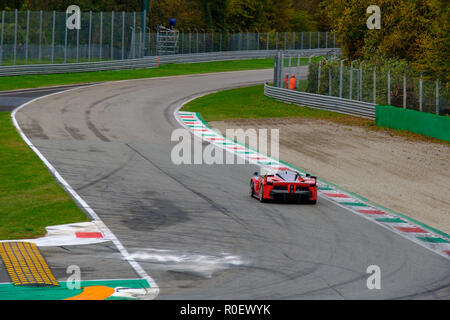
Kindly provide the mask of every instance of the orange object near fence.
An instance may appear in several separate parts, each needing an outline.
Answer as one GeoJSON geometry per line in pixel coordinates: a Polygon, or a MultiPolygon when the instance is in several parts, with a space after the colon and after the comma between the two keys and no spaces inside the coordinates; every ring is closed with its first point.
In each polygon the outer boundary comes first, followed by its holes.
{"type": "Polygon", "coordinates": [[[296,81],[295,74],[292,74],[290,81],[290,90],[294,90],[296,87],[297,79],[296,81]]]}

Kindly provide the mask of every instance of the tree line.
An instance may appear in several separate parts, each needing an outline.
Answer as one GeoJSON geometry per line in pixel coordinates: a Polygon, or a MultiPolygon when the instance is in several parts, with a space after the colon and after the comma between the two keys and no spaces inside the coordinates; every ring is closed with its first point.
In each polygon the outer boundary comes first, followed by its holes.
{"type": "MultiPolygon", "coordinates": [[[[148,4],[149,9],[148,16],[148,25],[154,28],[158,25],[166,25],[170,18],[176,18],[178,28],[187,29],[220,30],[267,31],[274,30],[281,31],[316,31],[321,26],[316,19],[317,4],[322,0],[305,0],[301,1],[291,0],[145,0],[148,4]]],[[[143,11],[143,0],[11,0],[1,0],[0,9],[41,10],[48,10],[65,11],[68,6],[74,4],[79,5],[82,11],[143,11]]]]}
{"type": "MultiPolygon", "coordinates": [[[[357,59],[378,63],[402,61],[421,71],[449,79],[450,63],[450,42],[448,0],[233,0],[147,0],[149,8],[147,24],[154,30],[157,25],[166,25],[170,18],[176,18],[178,28],[185,30],[194,30],[263,31],[333,31],[341,38],[344,57],[351,61],[357,59]],[[366,9],[369,5],[378,5],[381,10],[381,29],[369,30],[366,25],[367,16],[366,9]]],[[[0,10],[10,10],[16,8],[23,10],[51,10],[64,11],[70,4],[78,4],[83,11],[143,11],[143,0],[0,0],[0,10]]]]}

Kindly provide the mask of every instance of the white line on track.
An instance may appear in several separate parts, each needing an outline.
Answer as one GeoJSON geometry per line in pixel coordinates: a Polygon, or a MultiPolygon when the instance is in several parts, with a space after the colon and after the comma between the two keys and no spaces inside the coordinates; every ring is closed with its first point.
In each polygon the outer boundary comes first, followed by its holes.
{"type": "Polygon", "coordinates": [[[155,299],[159,293],[159,288],[156,283],[134,259],[128,252],[116,236],[112,232],[102,221],[92,208],[90,207],[66,181],[38,149],[37,149],[23,132],[18,123],[15,117],[17,112],[26,106],[41,99],[56,95],[61,93],[65,93],[82,88],[87,88],[104,84],[106,83],[98,83],[96,84],[73,88],[50,94],[33,99],[19,106],[12,111],[11,117],[14,125],[25,142],[38,156],[61,185],[75,200],[93,220],[98,222],[99,226],[105,237],[111,240],[124,258],[130,265],[134,269],[137,274],[148,282],[150,286],[146,298],[151,299],[155,299]]]}

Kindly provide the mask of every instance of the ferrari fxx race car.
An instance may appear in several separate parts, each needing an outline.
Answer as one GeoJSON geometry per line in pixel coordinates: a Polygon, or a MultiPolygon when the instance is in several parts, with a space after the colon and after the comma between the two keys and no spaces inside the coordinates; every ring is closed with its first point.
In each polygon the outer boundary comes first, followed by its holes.
{"type": "Polygon", "coordinates": [[[291,202],[299,202],[313,204],[317,203],[317,178],[308,174],[303,177],[298,172],[286,167],[270,167],[272,168],[262,170],[261,174],[256,171],[250,181],[250,196],[252,197],[257,196],[261,202],[265,202],[271,200],[291,202]]]}

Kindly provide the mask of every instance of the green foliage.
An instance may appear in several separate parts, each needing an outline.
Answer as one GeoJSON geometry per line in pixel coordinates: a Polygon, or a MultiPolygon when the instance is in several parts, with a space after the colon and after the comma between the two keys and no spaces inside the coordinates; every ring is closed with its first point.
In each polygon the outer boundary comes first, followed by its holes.
{"type": "MultiPolygon", "coordinates": [[[[298,1],[291,0],[149,0],[148,25],[154,29],[157,25],[167,25],[170,18],[175,18],[180,29],[216,30],[223,30],[268,31],[272,30],[281,31],[313,31],[320,24],[315,22],[320,18],[316,7],[322,0],[308,0],[302,1],[300,6],[298,1]]],[[[126,11],[130,12],[143,10],[143,0],[137,0],[5,0],[1,0],[0,9],[12,10],[13,9],[39,11],[39,10],[50,11],[54,10],[62,12],[70,5],[79,5],[82,11],[126,11]]]]}
{"type": "Polygon", "coordinates": [[[336,0],[330,0],[321,6],[321,11],[329,22],[332,29],[342,37],[344,55],[350,60],[359,59],[369,60],[377,62],[387,59],[405,60],[417,69],[444,78],[449,79],[450,64],[449,19],[447,4],[447,0],[350,0],[346,1],[336,0]],[[373,3],[381,8],[381,30],[369,30],[366,25],[366,21],[369,16],[366,12],[366,8],[373,3]]]}

